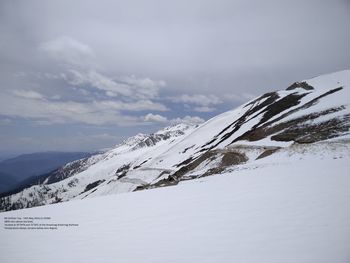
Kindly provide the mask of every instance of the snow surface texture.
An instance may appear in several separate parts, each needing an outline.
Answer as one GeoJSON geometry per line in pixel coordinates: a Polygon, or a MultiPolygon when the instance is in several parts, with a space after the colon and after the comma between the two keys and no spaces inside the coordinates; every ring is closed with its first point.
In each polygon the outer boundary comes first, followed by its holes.
{"type": "Polygon", "coordinates": [[[190,124],[178,124],[149,135],[139,134],[126,140],[121,144],[106,152],[62,168],[62,172],[54,178],[62,178],[58,182],[36,185],[10,196],[0,199],[0,211],[11,210],[66,201],[153,188],[177,184],[184,180],[225,173],[226,170],[238,169],[241,164],[254,164],[256,160],[267,156],[288,152],[292,155],[294,151],[308,152],[312,144],[327,147],[334,147],[336,141],[340,144],[348,145],[350,124],[350,70],[318,77],[293,84],[285,90],[267,93],[233,110],[214,117],[198,127],[190,124]]]}
{"type": "Polygon", "coordinates": [[[0,262],[13,263],[23,262],[34,263],[49,262],[53,263],[144,262],[156,263],[171,262],[191,262],[282,263],[350,263],[350,157],[339,154],[337,159],[329,158],[328,154],[314,156],[310,155],[304,160],[282,154],[277,158],[272,156],[257,161],[254,167],[249,164],[242,165],[240,169],[230,173],[183,182],[176,186],[74,201],[33,208],[1,213],[0,217],[17,216],[52,216],[52,223],[77,223],[80,227],[54,230],[8,230],[0,229],[0,262]]]}

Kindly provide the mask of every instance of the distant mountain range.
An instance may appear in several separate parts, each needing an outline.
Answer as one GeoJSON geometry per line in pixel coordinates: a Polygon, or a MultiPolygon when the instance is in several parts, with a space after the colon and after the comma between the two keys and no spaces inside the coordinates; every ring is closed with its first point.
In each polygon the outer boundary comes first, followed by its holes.
{"type": "MultiPolygon", "coordinates": [[[[183,181],[226,173],[232,173],[243,165],[251,164],[251,167],[259,167],[263,158],[270,166],[275,162],[286,161],[291,156],[299,156],[295,159],[322,154],[334,158],[349,155],[350,123],[350,70],[347,70],[294,83],[286,89],[267,93],[235,109],[219,115],[200,125],[189,123],[182,123],[165,128],[153,134],[139,134],[126,140],[112,149],[85,159],[72,162],[49,174],[38,184],[0,198],[0,210],[5,211],[92,197],[175,185],[183,181]]],[[[25,169],[26,161],[22,165],[18,164],[17,171],[25,169]]],[[[43,161],[35,162],[42,170],[43,161]]]]}
{"type": "Polygon", "coordinates": [[[24,154],[16,157],[0,161],[0,193],[4,193],[22,185],[27,185],[34,182],[38,176],[43,176],[43,175],[56,169],[69,162],[91,156],[91,153],[83,152],[40,152],[38,153],[24,154]]]}

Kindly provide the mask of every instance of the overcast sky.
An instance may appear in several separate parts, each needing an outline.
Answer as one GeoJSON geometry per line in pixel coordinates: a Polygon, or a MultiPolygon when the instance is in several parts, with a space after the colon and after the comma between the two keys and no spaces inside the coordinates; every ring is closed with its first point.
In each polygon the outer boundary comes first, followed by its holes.
{"type": "Polygon", "coordinates": [[[140,132],[148,133],[175,122],[186,120],[202,121],[233,108],[267,91],[283,89],[293,82],[322,74],[350,68],[350,0],[296,0],[290,1],[274,0],[226,0],[179,0],[175,1],[129,0],[64,1],[2,0],[0,7],[0,152],[33,152],[51,150],[92,150],[112,146],[125,138],[140,132]]]}

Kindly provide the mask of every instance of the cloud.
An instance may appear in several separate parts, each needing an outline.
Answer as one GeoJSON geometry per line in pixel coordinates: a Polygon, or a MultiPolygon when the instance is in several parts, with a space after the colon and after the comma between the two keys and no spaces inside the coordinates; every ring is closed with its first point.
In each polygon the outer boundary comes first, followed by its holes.
{"type": "Polygon", "coordinates": [[[204,122],[205,122],[205,120],[197,116],[186,116],[182,118],[176,118],[171,120],[171,123],[187,123],[196,124],[200,124],[204,122]]]}
{"type": "MultiPolygon", "coordinates": [[[[65,96],[59,92],[64,90],[47,88],[47,97],[34,90],[16,89],[12,92],[1,92],[0,101],[0,111],[4,116],[17,117],[28,119],[39,125],[43,125],[75,123],[97,125],[138,126],[143,124],[143,118],[128,112],[151,111],[169,111],[166,106],[156,101],[159,95],[159,89],[166,86],[165,80],[153,80],[149,78],[138,78],[134,75],[112,78],[103,73],[94,61],[94,52],[89,46],[69,37],[61,37],[40,44],[39,48],[52,58],[60,62],[58,72],[37,72],[30,74],[20,74],[24,77],[31,77],[29,84],[34,84],[43,90],[45,83],[61,85],[69,84],[65,96]],[[103,91],[102,95],[96,91],[103,91]]],[[[149,120],[160,121],[159,115],[148,115],[149,120]]]]}
{"type": "Polygon", "coordinates": [[[51,57],[59,61],[73,65],[77,65],[81,66],[87,63],[90,64],[92,59],[95,57],[94,53],[91,48],[87,45],[71,37],[67,36],[62,36],[55,39],[45,42],[44,42],[39,45],[39,49],[47,53],[51,57]]]}
{"type": "Polygon", "coordinates": [[[144,121],[149,122],[153,122],[164,123],[168,122],[168,119],[166,117],[156,114],[148,113],[150,114],[148,114],[144,117],[144,121]]]}
{"type": "Polygon", "coordinates": [[[61,98],[61,96],[57,94],[52,96],[49,98],[52,100],[60,100],[61,98]]]}
{"type": "Polygon", "coordinates": [[[159,89],[166,86],[166,82],[163,80],[153,80],[150,78],[138,78],[134,75],[128,76],[123,76],[111,77],[106,75],[98,64],[94,53],[91,47],[73,38],[67,36],[63,36],[40,44],[38,49],[43,51],[52,58],[59,62],[63,72],[59,74],[45,73],[41,75],[51,80],[58,79],[62,79],[66,81],[71,85],[81,87],[81,88],[92,87],[99,90],[104,91],[106,96],[111,97],[118,97],[122,96],[127,97],[130,99],[153,99],[158,97],[159,89]]]}
{"type": "Polygon", "coordinates": [[[29,90],[15,90],[14,89],[13,94],[16,96],[29,99],[43,99],[44,97],[43,95],[35,91],[29,90]]]}
{"type": "MultiPolygon", "coordinates": [[[[113,77],[109,76],[99,67],[95,61],[95,54],[90,46],[70,37],[64,36],[40,44],[39,49],[43,51],[52,58],[60,62],[59,67],[60,73],[54,73],[46,72],[38,75],[38,79],[42,81],[46,78],[50,83],[55,82],[62,84],[62,80],[67,84],[69,88],[75,92],[68,93],[69,101],[62,99],[64,97],[57,93],[48,97],[51,101],[41,102],[41,108],[29,101],[24,102],[23,106],[29,109],[33,109],[33,113],[25,113],[17,111],[11,107],[7,107],[7,112],[11,114],[33,118],[39,118],[36,123],[45,124],[55,123],[78,122],[100,125],[115,124],[121,125],[134,123],[135,125],[140,124],[143,118],[128,115],[128,112],[147,111],[165,111],[170,110],[164,105],[154,100],[159,99],[159,89],[166,86],[165,80],[153,80],[150,78],[138,78],[134,75],[113,77]],[[52,115],[50,119],[48,115],[52,115]],[[81,117],[74,117],[78,115],[81,117]]],[[[26,99],[34,99],[34,94],[27,94],[26,99]]]]}
{"type": "MultiPolygon", "coordinates": [[[[105,147],[112,147],[124,139],[124,136],[120,136],[108,133],[100,133],[97,131],[93,131],[92,133],[88,133],[86,131],[82,132],[72,132],[67,135],[57,136],[49,139],[49,143],[46,147],[43,143],[45,139],[39,134],[33,134],[30,136],[26,136],[16,137],[16,140],[10,140],[9,137],[0,134],[0,141],[2,142],[2,146],[8,148],[13,149],[17,149],[21,152],[32,152],[33,148],[39,151],[53,150],[68,151],[86,151],[107,150],[109,149],[105,147]]],[[[45,126],[40,128],[45,129],[45,126]]]]}
{"type": "Polygon", "coordinates": [[[204,122],[205,120],[197,116],[186,116],[182,118],[175,118],[170,120],[163,116],[156,114],[155,114],[150,113],[145,116],[144,117],[144,121],[149,122],[160,123],[175,124],[180,123],[184,123],[199,124],[204,122]]]}
{"type": "Polygon", "coordinates": [[[82,88],[87,85],[97,89],[105,92],[108,97],[115,97],[122,96],[127,97],[133,99],[153,99],[158,97],[159,89],[166,86],[165,81],[161,80],[153,80],[149,78],[137,78],[134,76],[128,76],[113,78],[107,76],[92,69],[87,71],[83,71],[74,69],[70,69],[67,74],[64,75],[64,79],[70,84],[74,86],[78,86],[82,88]]]}
{"type": "Polygon", "coordinates": [[[97,89],[102,90],[107,92],[107,95],[111,97],[120,95],[127,96],[132,96],[132,91],[128,85],[122,83],[118,83],[114,81],[110,78],[93,70],[90,70],[86,72],[78,71],[79,70],[70,69],[66,78],[69,84],[77,86],[85,87],[83,86],[89,85],[97,89]]]}
{"type": "Polygon", "coordinates": [[[212,94],[208,95],[200,94],[195,94],[191,95],[187,94],[181,94],[183,95],[170,97],[169,100],[176,103],[183,103],[185,107],[191,110],[204,113],[205,112],[212,112],[216,110],[215,106],[220,104],[224,102],[218,97],[212,94]]]}
{"type": "Polygon", "coordinates": [[[167,111],[168,109],[167,107],[162,104],[150,101],[151,100],[140,100],[132,102],[115,101],[109,100],[102,100],[100,101],[95,101],[94,104],[97,108],[105,109],[105,108],[117,110],[122,111],[141,111],[148,110],[163,111],[167,111]]]}
{"type": "Polygon", "coordinates": [[[193,110],[199,112],[212,112],[216,110],[216,108],[212,107],[204,106],[200,106],[202,107],[194,107],[193,110]]]}
{"type": "Polygon", "coordinates": [[[197,105],[202,106],[217,105],[222,103],[222,100],[218,97],[214,95],[195,94],[191,95],[187,94],[185,94],[175,97],[171,97],[170,100],[177,103],[184,103],[197,105]]]}
{"type": "Polygon", "coordinates": [[[132,116],[121,112],[128,111],[134,112],[147,110],[166,111],[167,109],[164,105],[147,100],[141,100],[132,102],[128,102],[107,100],[96,100],[88,102],[66,101],[62,101],[43,99],[35,93],[21,92],[17,92],[15,96],[5,93],[0,96],[0,113],[5,116],[18,117],[30,119],[41,125],[45,125],[59,123],[82,123],[96,125],[106,125],[111,124],[121,126],[129,126],[142,124],[142,119],[136,116],[132,116]]]}
{"type": "Polygon", "coordinates": [[[128,76],[120,77],[118,80],[127,84],[134,89],[132,91],[136,91],[137,96],[141,98],[154,98],[158,96],[158,92],[160,88],[166,87],[166,82],[163,80],[153,80],[149,78],[136,78],[135,75],[131,75],[133,76],[128,76]]]}

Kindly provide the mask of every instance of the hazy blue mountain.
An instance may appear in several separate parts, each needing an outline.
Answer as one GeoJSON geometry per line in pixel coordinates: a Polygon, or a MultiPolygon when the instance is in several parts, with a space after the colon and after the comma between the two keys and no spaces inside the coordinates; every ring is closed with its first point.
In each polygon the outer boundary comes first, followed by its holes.
{"type": "Polygon", "coordinates": [[[18,182],[18,181],[14,176],[1,172],[0,173],[0,193],[5,191],[15,186],[18,182]]]}
{"type": "Polygon", "coordinates": [[[72,161],[91,156],[91,153],[81,152],[41,152],[37,153],[27,154],[20,155],[16,157],[1,161],[0,164],[0,192],[2,192],[10,190],[19,183],[30,178],[31,177],[41,175],[49,172],[60,167],[65,164],[72,161]]]}

